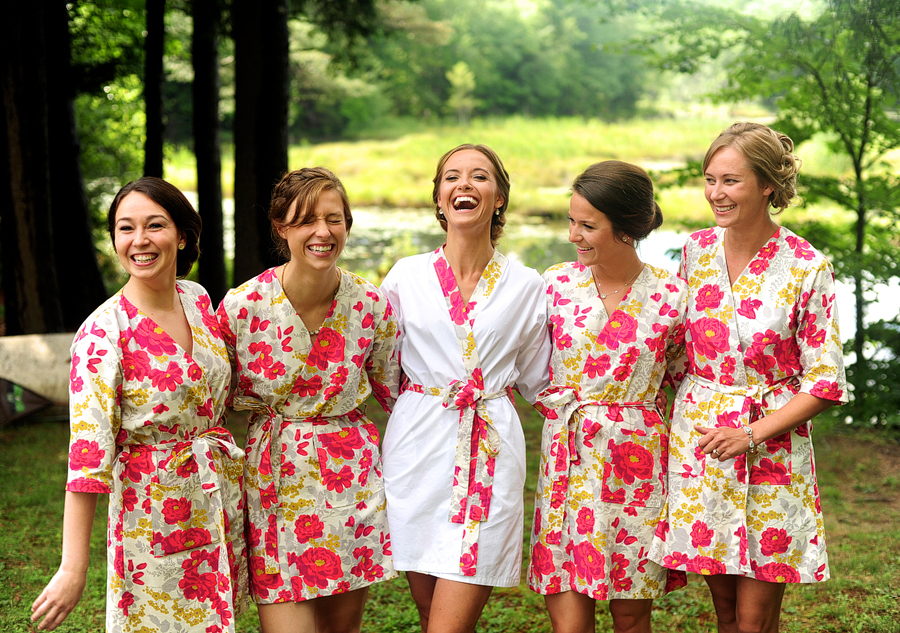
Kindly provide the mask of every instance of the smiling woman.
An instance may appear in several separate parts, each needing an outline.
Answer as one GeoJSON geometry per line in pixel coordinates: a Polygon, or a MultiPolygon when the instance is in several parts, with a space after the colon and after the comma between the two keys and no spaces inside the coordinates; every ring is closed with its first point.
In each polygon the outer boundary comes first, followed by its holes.
{"type": "Polygon", "coordinates": [[[504,226],[510,180],[498,156],[485,145],[462,145],[443,155],[438,164],[433,191],[437,219],[447,235],[445,245],[435,251],[399,260],[381,285],[397,313],[400,330],[400,356],[406,380],[387,427],[384,443],[387,507],[392,529],[395,568],[404,570],[425,631],[473,631],[494,586],[515,587],[520,581],[523,530],[524,436],[511,398],[513,386],[530,402],[545,385],[549,353],[543,283],[535,271],[510,260],[493,248],[504,226]]]}
{"type": "Polygon", "coordinates": [[[353,221],[343,183],[331,171],[317,166],[287,173],[274,190],[270,206],[273,239],[288,263],[266,271],[227,293],[217,313],[236,375],[235,408],[252,411],[247,437],[246,511],[250,541],[250,588],[264,632],[286,633],[320,630],[358,631],[370,584],[394,578],[381,472],[378,431],[360,408],[371,393],[388,412],[397,396],[400,375],[394,350],[397,328],[390,305],[377,287],[336,266],[353,221]]]}
{"type": "Polygon", "coordinates": [[[88,564],[88,542],[99,493],[109,494],[106,631],[134,630],[154,626],[180,631],[234,631],[235,618],[246,605],[246,559],[244,553],[241,476],[243,455],[222,425],[231,371],[209,297],[200,285],[175,279],[188,273],[197,257],[201,220],[181,192],[161,179],[144,178],[124,186],[109,209],[108,225],[119,259],[130,277],[122,289],[93,312],[74,337],[70,381],[71,436],[63,534],[62,561],[58,572],[33,604],[33,621],[41,620],[37,628],[52,630],[66,618],[82,596],[88,564]]]}

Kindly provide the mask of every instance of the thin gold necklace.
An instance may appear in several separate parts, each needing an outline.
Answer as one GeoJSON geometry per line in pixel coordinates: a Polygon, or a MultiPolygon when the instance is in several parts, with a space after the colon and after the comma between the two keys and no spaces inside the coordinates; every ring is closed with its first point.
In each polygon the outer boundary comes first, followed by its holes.
{"type": "Polygon", "coordinates": [[[642,271],[644,266],[642,261],[637,271],[633,277],[625,284],[616,290],[606,293],[602,292],[602,286],[594,274],[593,268],[591,266],[591,274],[599,293],[601,299],[605,299],[610,295],[614,295],[632,284],[637,278],[642,271]]]}

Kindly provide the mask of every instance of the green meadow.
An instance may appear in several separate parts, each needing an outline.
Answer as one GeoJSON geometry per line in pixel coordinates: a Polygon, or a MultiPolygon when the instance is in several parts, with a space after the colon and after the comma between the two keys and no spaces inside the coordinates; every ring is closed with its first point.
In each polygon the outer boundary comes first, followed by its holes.
{"type": "MultiPolygon", "coordinates": [[[[509,214],[562,219],[568,208],[568,190],[575,177],[589,165],[604,160],[614,159],[637,163],[652,173],[658,185],[672,181],[663,171],[687,165],[687,161],[701,161],[708,145],[726,126],[745,117],[738,111],[731,117],[664,118],[610,123],[579,118],[534,118],[516,117],[477,120],[468,125],[421,126],[412,123],[386,130],[377,138],[291,146],[287,167],[326,166],[344,181],[352,205],[397,208],[430,207],[433,175],[438,159],[446,151],[462,143],[487,144],[499,154],[512,180],[509,214]]],[[[701,180],[660,189],[657,195],[667,223],[687,228],[708,221],[701,180]]],[[[796,151],[804,161],[803,172],[832,175],[846,173],[850,165],[829,152],[822,138],[802,144],[796,151]]],[[[184,190],[197,190],[193,155],[185,149],[171,152],[165,177],[184,190]]],[[[843,212],[826,206],[807,210],[791,210],[791,219],[800,222],[811,212],[821,219],[822,215],[843,217],[843,212]]],[[[233,153],[223,155],[223,186],[226,198],[233,195],[233,153]]],[[[900,167],[900,152],[894,162],[900,167]]]]}
{"type": "MultiPolygon", "coordinates": [[[[789,586],[783,604],[782,631],[789,633],[832,632],[897,633],[900,627],[900,449],[880,438],[847,434],[827,419],[816,428],[817,469],[825,518],[832,579],[821,584],[789,586]]],[[[29,622],[30,605],[59,564],[69,428],[65,421],[22,422],[0,427],[0,569],[0,631],[22,633],[33,630],[29,622]]],[[[495,589],[478,631],[535,633],[551,631],[542,598],[531,592],[524,583],[514,589],[495,589]]],[[[688,587],[657,601],[653,613],[654,629],[660,632],[716,632],[712,605],[702,577],[690,575],[688,587]]],[[[105,602],[105,500],[101,500],[93,532],[88,587],[81,602],[58,631],[93,633],[103,629],[105,602]]],[[[419,631],[418,616],[402,578],[372,586],[363,623],[363,631],[378,633],[419,631]]],[[[525,430],[528,458],[524,562],[527,566],[527,541],[540,447],[541,418],[520,400],[519,408],[525,430]]],[[[249,633],[260,630],[254,607],[238,619],[238,632],[249,633]]],[[[597,631],[609,631],[612,625],[605,603],[597,603],[597,631]]],[[[235,415],[229,423],[237,437],[242,437],[246,428],[242,418],[235,415]]],[[[367,411],[383,429],[386,418],[373,401],[367,411]]]]}

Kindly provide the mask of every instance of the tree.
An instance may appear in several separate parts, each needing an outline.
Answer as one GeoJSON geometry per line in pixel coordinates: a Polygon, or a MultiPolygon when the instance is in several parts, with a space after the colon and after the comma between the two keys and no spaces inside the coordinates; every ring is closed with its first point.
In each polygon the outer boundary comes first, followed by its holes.
{"type": "Polygon", "coordinates": [[[203,255],[199,263],[199,278],[215,305],[223,298],[229,287],[225,263],[221,171],[221,152],[219,110],[219,79],[218,32],[221,14],[217,0],[192,0],[193,34],[191,45],[194,80],[192,85],[194,146],[197,165],[198,210],[203,220],[203,228],[200,238],[200,247],[203,255]]]}
{"type": "Polygon", "coordinates": [[[472,96],[475,88],[475,76],[464,61],[459,61],[445,74],[451,86],[451,92],[446,105],[449,112],[455,113],[460,123],[464,124],[468,123],[473,108],[477,105],[477,100],[472,96]]]}
{"type": "Polygon", "coordinates": [[[773,99],[778,113],[773,127],[787,134],[798,144],[816,136],[826,139],[831,151],[847,160],[851,168],[841,178],[801,174],[800,182],[807,202],[828,199],[853,212],[852,225],[834,227],[820,222],[804,229],[834,261],[837,274],[854,282],[857,331],[853,342],[854,362],[849,372],[853,386],[855,418],[900,424],[900,397],[889,380],[900,368],[900,359],[889,341],[895,341],[900,322],[869,324],[865,319],[870,288],[900,276],[900,231],[898,223],[900,176],[882,161],[887,153],[900,147],[900,121],[896,115],[900,101],[900,13],[895,0],[828,0],[823,11],[811,20],[792,13],[769,22],[729,10],[685,2],[661,4],[660,16],[670,48],[659,60],[665,68],[691,73],[699,64],[738,51],[727,64],[727,85],[713,96],[721,102],[760,98],[773,99]]]}
{"type": "Polygon", "coordinates": [[[163,178],[163,143],[164,131],[163,108],[163,90],[164,78],[163,60],[165,33],[165,0],[146,0],[146,14],[147,34],[145,42],[145,59],[144,82],[145,108],[147,125],[146,134],[144,175],[163,178]]]}
{"type": "Polygon", "coordinates": [[[9,334],[53,332],[75,329],[106,295],[93,252],[88,210],[82,184],[77,139],[74,133],[72,81],[65,7],[36,3],[18,3],[7,12],[9,31],[2,44],[3,84],[1,137],[3,141],[0,211],[6,330],[9,334]]]}

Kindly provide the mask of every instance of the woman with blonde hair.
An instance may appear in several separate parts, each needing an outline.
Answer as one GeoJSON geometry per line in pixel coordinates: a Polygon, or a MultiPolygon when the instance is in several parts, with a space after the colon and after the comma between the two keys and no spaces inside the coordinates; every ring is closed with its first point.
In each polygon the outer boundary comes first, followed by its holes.
{"type": "Polygon", "coordinates": [[[773,215],[787,207],[794,196],[800,161],[793,153],[792,139],[758,123],[734,123],[714,141],[704,157],[705,193],[717,226],[693,233],[682,251],[681,274],[689,285],[686,321],[687,376],[675,398],[671,431],[668,517],[659,526],[650,557],[669,568],[702,574],[711,590],[720,632],[777,631],[785,583],[814,583],[829,578],[824,529],[811,439],[812,417],[848,399],[837,316],[833,270],[828,260],[805,240],[775,223],[773,215]]]}

